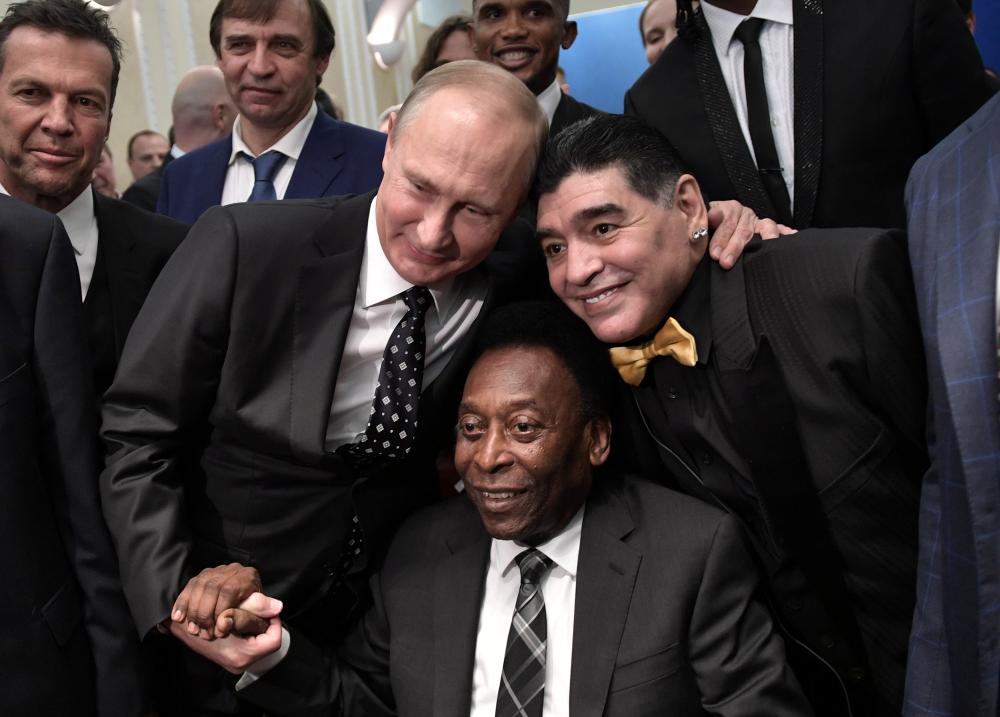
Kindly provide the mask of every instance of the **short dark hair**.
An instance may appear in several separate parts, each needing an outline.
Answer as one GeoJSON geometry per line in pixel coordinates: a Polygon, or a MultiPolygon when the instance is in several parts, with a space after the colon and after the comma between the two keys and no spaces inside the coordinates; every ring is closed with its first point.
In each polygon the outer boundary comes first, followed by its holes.
{"type": "Polygon", "coordinates": [[[133,151],[134,143],[140,138],[146,136],[163,136],[159,133],[150,129],[144,129],[131,136],[127,144],[127,159],[129,160],[133,159],[133,151]]]}
{"type": "Polygon", "coordinates": [[[631,189],[648,200],[670,206],[677,180],[684,172],[679,158],[667,140],[659,133],[634,117],[608,114],[600,114],[576,122],[549,139],[538,168],[533,193],[535,199],[556,190],[565,178],[573,174],[598,172],[613,167],[621,169],[631,189]]]}
{"type": "Polygon", "coordinates": [[[445,19],[433,32],[428,38],[421,56],[411,72],[411,78],[414,84],[423,76],[435,68],[437,56],[448,37],[455,32],[467,32],[472,25],[472,17],[465,15],[454,15],[445,19]]]}
{"type": "Polygon", "coordinates": [[[614,371],[605,348],[593,335],[587,325],[562,304],[554,301],[525,301],[506,305],[493,312],[486,320],[477,341],[476,361],[488,352],[511,348],[537,348],[550,350],[567,370],[578,387],[581,399],[581,414],[585,421],[610,417],[613,398],[612,393],[620,381],[614,371]]]}
{"type": "Polygon", "coordinates": [[[6,41],[17,27],[33,27],[42,31],[58,33],[76,39],[92,40],[106,47],[111,57],[113,65],[111,80],[109,115],[114,103],[120,73],[122,54],[122,45],[111,26],[109,17],[107,13],[90,5],[84,0],[28,0],[10,5],[0,23],[0,72],[5,62],[6,41]]]}
{"type": "MultiPolygon", "coordinates": [[[[561,20],[565,21],[570,13],[570,0],[552,0],[557,9],[562,11],[563,15],[561,20]]],[[[473,13],[475,13],[475,6],[487,0],[473,0],[472,5],[473,13]]]]}
{"type": "MultiPolygon", "coordinates": [[[[210,23],[210,43],[217,57],[221,59],[221,38],[223,18],[240,19],[260,23],[265,23],[271,20],[277,12],[278,6],[282,0],[219,0],[211,16],[210,23]]],[[[321,58],[329,56],[335,48],[335,30],[331,19],[321,0],[307,0],[313,24],[314,36],[314,57],[321,58]]]]}

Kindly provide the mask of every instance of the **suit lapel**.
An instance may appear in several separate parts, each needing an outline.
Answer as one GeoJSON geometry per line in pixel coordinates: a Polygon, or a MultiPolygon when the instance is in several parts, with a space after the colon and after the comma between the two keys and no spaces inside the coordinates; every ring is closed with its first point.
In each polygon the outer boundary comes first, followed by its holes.
{"type": "Polygon", "coordinates": [[[823,27],[822,0],[798,0],[794,3],[793,14],[795,39],[794,46],[794,87],[793,91],[795,179],[794,206],[794,222],[796,227],[803,228],[811,225],[818,187],[822,153],[823,127],[823,27]]]}
{"type": "Polygon", "coordinates": [[[290,442],[293,450],[303,462],[314,463],[324,454],[324,444],[335,381],[354,305],[364,250],[368,215],[373,193],[352,198],[335,206],[326,221],[316,229],[313,240],[318,253],[314,259],[303,263],[300,269],[295,299],[294,347],[292,361],[290,442]]]}
{"type": "Polygon", "coordinates": [[[438,717],[456,717],[469,714],[471,707],[471,691],[479,617],[482,601],[491,542],[473,508],[465,514],[476,522],[456,532],[446,541],[452,554],[437,566],[434,574],[433,625],[434,693],[432,714],[438,717]]]}
{"type": "Polygon", "coordinates": [[[225,141],[219,141],[213,149],[214,155],[205,157],[203,161],[199,162],[197,171],[200,178],[195,181],[193,189],[187,196],[191,197],[194,210],[186,221],[191,224],[208,209],[221,204],[226,175],[228,170],[230,155],[232,151],[232,135],[230,134],[225,141]]]}
{"type": "Polygon", "coordinates": [[[694,41],[695,47],[696,73],[709,125],[731,182],[737,193],[736,198],[762,216],[771,217],[778,215],[766,191],[745,141],[715,53],[709,28],[701,12],[694,15],[699,31],[694,41]]]}
{"type": "Polygon", "coordinates": [[[285,195],[285,199],[300,198],[311,198],[325,196],[327,189],[343,169],[343,163],[339,160],[345,149],[336,121],[319,111],[304,144],[285,195]]]}
{"type": "Polygon", "coordinates": [[[127,328],[132,324],[142,304],[146,288],[138,267],[136,253],[141,251],[135,240],[135,235],[122,219],[112,200],[94,191],[94,207],[98,230],[99,250],[104,262],[111,303],[113,329],[116,355],[120,357],[127,334],[127,328]]]}
{"type": "Polygon", "coordinates": [[[587,505],[582,528],[577,577],[570,691],[570,713],[576,717],[597,717],[603,713],[642,555],[622,541],[634,528],[629,511],[617,491],[597,489],[587,505]]]}

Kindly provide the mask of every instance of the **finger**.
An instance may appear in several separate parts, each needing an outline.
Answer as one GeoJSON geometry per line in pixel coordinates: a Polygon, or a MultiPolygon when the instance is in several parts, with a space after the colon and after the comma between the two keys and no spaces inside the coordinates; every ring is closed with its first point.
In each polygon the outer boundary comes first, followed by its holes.
{"type": "Polygon", "coordinates": [[[782,224],[778,224],[779,235],[789,235],[797,233],[798,230],[794,228],[782,224]]]}
{"type": "Polygon", "coordinates": [[[183,622],[185,619],[189,602],[191,582],[190,580],[175,601],[171,613],[171,619],[175,622],[183,622]]]}
{"type": "Polygon", "coordinates": [[[736,215],[732,213],[726,213],[721,206],[728,203],[714,203],[708,214],[709,227],[714,229],[709,246],[709,253],[713,259],[718,260],[722,252],[737,226],[736,215]]]}
{"type": "Polygon", "coordinates": [[[216,637],[222,637],[229,634],[244,636],[254,636],[265,632],[269,624],[269,619],[260,617],[251,612],[237,608],[231,608],[221,614],[216,625],[216,637]]]}
{"type": "Polygon", "coordinates": [[[761,235],[762,239],[768,240],[771,239],[776,238],[781,235],[779,225],[774,220],[768,219],[761,219],[756,222],[755,231],[756,233],[761,235]]]}
{"type": "Polygon", "coordinates": [[[241,609],[253,613],[261,617],[268,618],[276,617],[281,611],[283,607],[283,603],[279,600],[268,596],[258,591],[252,594],[238,606],[241,609]]]}
{"type": "Polygon", "coordinates": [[[188,618],[189,622],[194,623],[201,630],[208,630],[214,627],[219,590],[226,576],[225,569],[221,567],[203,571],[199,578],[198,583],[189,603],[188,618]]]}

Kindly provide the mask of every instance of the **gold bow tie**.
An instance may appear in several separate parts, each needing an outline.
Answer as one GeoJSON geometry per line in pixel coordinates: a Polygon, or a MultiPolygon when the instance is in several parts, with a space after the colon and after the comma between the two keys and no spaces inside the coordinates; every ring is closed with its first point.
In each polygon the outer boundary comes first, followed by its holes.
{"type": "Polygon", "coordinates": [[[657,356],[670,356],[684,366],[693,367],[697,362],[697,350],[694,336],[684,329],[672,316],[657,333],[653,339],[635,347],[614,347],[609,350],[612,363],[618,371],[625,382],[633,386],[638,386],[643,380],[647,365],[657,356]]]}

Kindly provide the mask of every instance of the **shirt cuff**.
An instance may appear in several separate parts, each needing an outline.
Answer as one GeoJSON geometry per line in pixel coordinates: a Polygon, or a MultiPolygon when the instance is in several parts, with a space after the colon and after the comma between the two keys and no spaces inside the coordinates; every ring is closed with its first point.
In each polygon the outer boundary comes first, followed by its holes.
{"type": "Polygon", "coordinates": [[[239,691],[251,685],[268,672],[279,664],[286,656],[290,648],[290,635],[286,628],[282,626],[281,644],[278,650],[256,661],[245,671],[236,684],[235,690],[239,691]]]}

